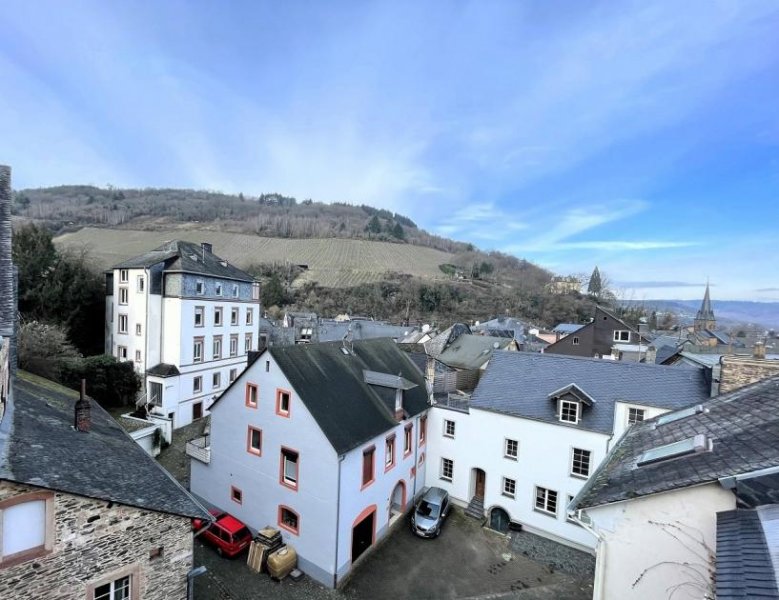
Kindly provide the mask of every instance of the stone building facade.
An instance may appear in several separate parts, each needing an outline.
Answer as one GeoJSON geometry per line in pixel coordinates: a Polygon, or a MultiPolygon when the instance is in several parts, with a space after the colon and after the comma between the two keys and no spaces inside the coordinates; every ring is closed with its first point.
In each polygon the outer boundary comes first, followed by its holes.
{"type": "Polygon", "coordinates": [[[187,574],[191,567],[193,556],[193,541],[189,519],[180,516],[144,510],[132,507],[0,480],[0,512],[28,498],[46,499],[47,519],[46,543],[36,556],[17,561],[0,562],[0,598],[19,600],[82,600],[95,598],[95,589],[130,576],[130,600],[157,599],[184,600],[187,596],[187,574]]]}
{"type": "Polygon", "coordinates": [[[719,391],[723,394],[767,378],[779,375],[779,360],[772,360],[749,357],[733,356],[722,356],[721,365],[719,391]]]}

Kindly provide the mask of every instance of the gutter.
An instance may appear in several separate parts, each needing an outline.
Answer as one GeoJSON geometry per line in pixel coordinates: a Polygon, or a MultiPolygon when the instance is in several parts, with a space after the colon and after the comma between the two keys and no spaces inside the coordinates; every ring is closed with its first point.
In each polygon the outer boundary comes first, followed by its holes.
{"type": "Polygon", "coordinates": [[[336,589],[338,580],[338,552],[339,544],[340,522],[340,503],[341,481],[341,473],[343,460],[345,459],[345,455],[338,455],[338,484],[337,491],[336,514],[336,527],[335,544],[334,561],[333,586],[336,589]]]}

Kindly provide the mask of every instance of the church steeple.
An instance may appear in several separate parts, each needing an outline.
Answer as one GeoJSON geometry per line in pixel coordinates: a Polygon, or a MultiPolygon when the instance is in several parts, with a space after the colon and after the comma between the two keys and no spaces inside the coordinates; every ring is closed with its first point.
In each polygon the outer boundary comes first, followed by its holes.
{"type": "Polygon", "coordinates": [[[714,330],[716,327],[716,321],[711,304],[710,295],[709,283],[707,279],[706,289],[701,307],[697,313],[694,323],[694,331],[709,330],[714,330]]]}

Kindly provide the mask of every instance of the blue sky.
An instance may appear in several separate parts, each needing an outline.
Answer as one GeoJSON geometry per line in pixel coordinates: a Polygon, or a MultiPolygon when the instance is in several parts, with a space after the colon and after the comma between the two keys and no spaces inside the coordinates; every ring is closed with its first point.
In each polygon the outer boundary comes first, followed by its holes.
{"type": "Polygon", "coordinates": [[[704,2],[273,2],[10,2],[0,14],[0,162],[13,165],[15,188],[74,183],[205,188],[252,194],[275,191],[316,200],[373,204],[406,214],[430,231],[525,257],[562,274],[590,272],[596,263],[626,298],[700,298],[708,276],[714,298],[779,300],[779,262],[776,258],[779,205],[779,2],[708,0],[704,2]]]}

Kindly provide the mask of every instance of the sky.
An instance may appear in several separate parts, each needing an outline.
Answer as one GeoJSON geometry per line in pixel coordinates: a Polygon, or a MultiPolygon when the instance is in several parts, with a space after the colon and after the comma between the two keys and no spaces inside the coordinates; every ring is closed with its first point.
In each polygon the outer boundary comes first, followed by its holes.
{"type": "Polygon", "coordinates": [[[779,262],[776,257],[779,210],[779,4],[774,0],[631,2],[476,1],[228,2],[199,1],[55,2],[11,0],[0,13],[0,163],[11,164],[15,189],[66,184],[200,188],[253,195],[275,192],[327,202],[364,203],[408,215],[427,231],[526,258],[559,274],[589,274],[596,264],[622,298],[701,298],[708,279],[714,299],[779,300],[779,262]]]}

